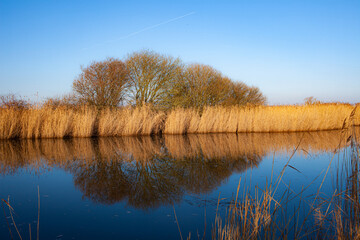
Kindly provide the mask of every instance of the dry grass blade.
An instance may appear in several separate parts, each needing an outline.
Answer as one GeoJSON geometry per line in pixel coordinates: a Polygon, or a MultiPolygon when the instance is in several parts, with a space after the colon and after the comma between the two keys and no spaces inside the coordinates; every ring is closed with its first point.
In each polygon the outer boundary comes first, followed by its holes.
{"type": "Polygon", "coordinates": [[[37,229],[37,240],[39,240],[39,232],[40,216],[40,197],[39,186],[37,187],[38,191],[38,214],[37,229]]]}
{"type": "Polygon", "coordinates": [[[6,203],[6,201],[3,201],[8,205],[11,219],[12,219],[12,222],[18,235],[20,239],[21,240],[22,240],[21,234],[20,233],[18,229],[14,219],[13,216],[12,211],[13,213],[13,208],[11,206],[9,202],[10,202],[10,198],[8,195],[8,199],[6,203]]]}
{"type": "Polygon", "coordinates": [[[183,240],[182,234],[181,231],[177,217],[174,205],[173,208],[175,218],[178,228],[181,239],[182,240],[183,240]]]}
{"type": "Polygon", "coordinates": [[[29,222],[29,239],[31,240],[32,238],[31,228],[31,224],[29,222]]]}
{"type": "MultiPolygon", "coordinates": [[[[4,215],[8,228],[11,239],[13,239],[13,237],[9,222],[7,217],[6,214],[4,206],[4,199],[2,199],[2,206],[4,215]]],[[[9,204],[6,205],[10,206],[9,204]]]]}
{"type": "Polygon", "coordinates": [[[15,211],[14,210],[11,206],[6,200],[2,199],[2,200],[8,207],[11,211],[15,211]]]}

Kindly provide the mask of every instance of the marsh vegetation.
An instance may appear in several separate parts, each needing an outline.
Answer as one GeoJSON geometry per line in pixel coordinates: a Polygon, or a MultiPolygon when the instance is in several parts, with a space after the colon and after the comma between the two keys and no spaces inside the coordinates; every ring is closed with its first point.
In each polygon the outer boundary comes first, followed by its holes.
{"type": "Polygon", "coordinates": [[[360,125],[360,115],[354,106],[345,104],[317,104],[313,105],[291,106],[283,106],[205,107],[201,113],[197,110],[178,108],[167,112],[155,109],[149,106],[98,109],[90,106],[83,106],[74,108],[64,107],[51,107],[47,106],[23,108],[0,108],[0,139],[25,138],[56,138],[77,137],[110,136],[150,135],[171,134],[208,133],[238,133],[261,132],[299,132],[340,129],[350,124],[348,120],[349,116],[353,114],[353,125],[360,125]]]}

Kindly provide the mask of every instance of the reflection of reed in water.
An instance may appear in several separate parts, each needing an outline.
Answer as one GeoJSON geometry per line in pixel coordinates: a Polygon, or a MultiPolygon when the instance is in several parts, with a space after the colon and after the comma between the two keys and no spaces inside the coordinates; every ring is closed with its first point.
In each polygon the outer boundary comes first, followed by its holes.
{"type": "MultiPolygon", "coordinates": [[[[165,135],[165,144],[171,155],[177,158],[197,156],[201,151],[207,158],[222,157],[232,158],[241,155],[256,155],[263,156],[275,152],[291,153],[294,149],[300,143],[299,149],[310,153],[319,153],[327,151],[333,151],[337,148],[346,146],[343,140],[349,138],[349,133],[343,133],[340,131],[320,131],[318,132],[288,133],[255,133],[245,134],[198,134],[194,135],[190,134],[186,136],[169,135],[165,135]]],[[[360,136],[360,128],[356,128],[357,136],[360,136]]]]}
{"type": "MultiPolygon", "coordinates": [[[[342,136],[340,131],[321,131],[319,132],[291,133],[267,133],[245,134],[223,134],[189,135],[185,136],[175,135],[167,135],[163,138],[146,136],[142,137],[94,138],[74,139],[67,139],[63,140],[57,139],[15,140],[4,140],[0,141],[0,163],[2,174],[10,173],[18,168],[36,169],[47,166],[58,166],[60,167],[71,164],[74,160],[81,160],[91,163],[100,159],[104,161],[122,160],[131,161],[135,160],[143,164],[147,163],[151,164],[151,160],[154,155],[160,156],[167,152],[171,157],[179,159],[184,158],[192,158],[202,154],[205,159],[218,159],[225,158],[229,161],[235,159],[239,156],[246,156],[247,161],[257,164],[256,158],[253,162],[251,156],[262,156],[274,152],[290,152],[301,142],[299,149],[304,152],[317,153],[327,151],[332,151],[339,146],[340,140],[342,136]]],[[[357,136],[360,136],[360,128],[356,128],[357,136]]],[[[341,139],[346,139],[347,135],[341,139]]]]}
{"type": "Polygon", "coordinates": [[[339,130],[329,132],[295,133],[260,134],[216,134],[198,135],[154,137],[85,138],[60,140],[54,139],[20,140],[14,141],[0,141],[0,170],[2,174],[13,174],[20,168],[40,173],[47,168],[54,166],[60,167],[73,174],[76,187],[80,189],[86,197],[98,202],[109,204],[124,200],[134,207],[143,208],[156,207],[160,205],[173,203],[179,200],[185,192],[197,193],[206,193],[218,186],[235,171],[244,171],[250,167],[257,166],[264,156],[274,151],[292,151],[301,140],[300,148],[307,152],[322,152],[336,149],[340,142],[341,134],[339,130]]]}
{"type": "MultiPolygon", "coordinates": [[[[162,150],[161,139],[158,137],[153,138],[147,136],[143,137],[132,137],[110,138],[92,138],[56,139],[40,139],[8,140],[0,141],[0,165],[2,170],[13,168],[14,172],[18,168],[28,168],[28,170],[35,169],[38,167],[55,166],[63,167],[68,165],[75,161],[82,160],[89,164],[99,160],[106,161],[111,161],[118,158],[119,153],[124,157],[120,160],[126,160],[133,159],[141,162],[145,162],[151,158],[154,154],[160,154],[162,150]]],[[[3,174],[7,172],[2,171],[3,174]]]]}
{"type": "Polygon", "coordinates": [[[104,155],[109,155],[108,158],[111,158],[114,153],[121,154],[125,160],[135,160],[143,163],[147,163],[154,155],[158,155],[162,154],[163,150],[162,145],[162,139],[158,136],[151,137],[149,136],[145,136],[141,137],[131,137],[109,138],[99,138],[99,151],[104,155]]]}
{"type": "Polygon", "coordinates": [[[254,154],[260,156],[265,155],[262,153],[253,152],[252,150],[248,151],[247,149],[241,148],[241,143],[239,143],[239,139],[238,135],[234,134],[209,134],[205,135],[188,135],[186,136],[168,135],[165,136],[165,144],[170,154],[176,158],[180,158],[185,157],[189,158],[197,156],[201,153],[205,159],[210,159],[214,158],[221,159],[225,158],[228,161],[236,160],[240,156],[247,156],[246,160],[250,163],[257,164],[257,160],[250,157],[254,154]]]}
{"type": "Polygon", "coordinates": [[[16,173],[19,168],[25,168],[30,171],[39,172],[45,168],[45,164],[42,163],[41,158],[41,153],[37,142],[29,141],[8,140],[6,141],[0,141],[0,173],[4,175],[8,174],[12,174],[16,173]]]}

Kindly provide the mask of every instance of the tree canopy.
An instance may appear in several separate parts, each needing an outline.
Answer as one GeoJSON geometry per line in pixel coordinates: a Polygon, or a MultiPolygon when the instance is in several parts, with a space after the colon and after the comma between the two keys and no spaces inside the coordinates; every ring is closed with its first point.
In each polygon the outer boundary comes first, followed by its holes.
{"type": "Polygon", "coordinates": [[[98,106],[117,106],[125,100],[133,106],[141,106],[145,104],[150,104],[159,109],[167,110],[178,107],[202,109],[207,106],[213,106],[218,105],[227,106],[252,104],[257,105],[266,103],[266,99],[257,87],[251,87],[242,82],[236,82],[227,77],[211,66],[202,64],[184,64],[180,59],[146,50],[129,54],[123,63],[121,60],[110,58],[101,62],[93,62],[87,68],[82,68],[82,73],[73,81],[73,89],[80,102],[98,106]]]}
{"type": "Polygon", "coordinates": [[[82,72],[73,82],[73,89],[80,102],[82,102],[99,107],[108,106],[118,106],[124,99],[125,93],[129,82],[128,73],[126,69],[126,65],[120,60],[112,58],[109,58],[104,61],[96,62],[91,63],[87,68],[81,68],[82,72]]]}
{"type": "Polygon", "coordinates": [[[210,66],[201,64],[191,64],[183,69],[183,74],[173,86],[169,89],[167,98],[170,101],[169,106],[174,107],[181,107],[186,108],[191,107],[201,109],[206,106],[211,106],[220,105],[224,106],[252,104],[257,105],[266,103],[266,99],[257,87],[250,87],[241,82],[235,82],[210,66]]]}
{"type": "Polygon", "coordinates": [[[143,51],[139,52],[135,52],[129,55],[126,61],[126,65],[129,73],[130,85],[130,99],[132,104],[139,106],[149,103],[155,105],[162,105],[166,97],[166,92],[170,87],[171,83],[177,80],[181,74],[182,69],[180,60],[169,56],[163,55],[150,51],[143,51]]]}

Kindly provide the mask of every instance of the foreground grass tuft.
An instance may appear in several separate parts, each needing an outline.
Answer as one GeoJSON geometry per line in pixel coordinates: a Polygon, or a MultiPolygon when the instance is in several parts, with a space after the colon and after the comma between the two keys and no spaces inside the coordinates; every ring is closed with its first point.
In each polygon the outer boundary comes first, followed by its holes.
{"type": "Polygon", "coordinates": [[[247,193],[248,189],[243,189],[244,195],[238,198],[240,186],[240,181],[237,191],[236,197],[227,209],[225,216],[216,215],[215,221],[212,231],[212,239],[222,240],[243,239],[354,239],[360,239],[360,186],[359,182],[360,178],[360,165],[359,150],[360,148],[355,131],[352,131],[349,137],[343,138],[343,142],[350,144],[350,148],[344,150],[344,161],[340,162],[334,173],[336,178],[333,194],[325,197],[320,196],[323,183],[325,178],[330,176],[330,166],[336,154],[341,154],[340,148],[337,148],[331,160],[316,194],[309,197],[305,197],[302,191],[298,193],[293,192],[290,187],[282,194],[276,194],[279,185],[285,170],[289,163],[291,157],[276,180],[266,184],[265,189],[255,188],[255,194],[252,195],[247,193]],[[298,207],[293,208],[293,213],[287,214],[289,202],[296,198],[299,202],[298,207]],[[308,206],[306,211],[302,206],[308,206]]]}

